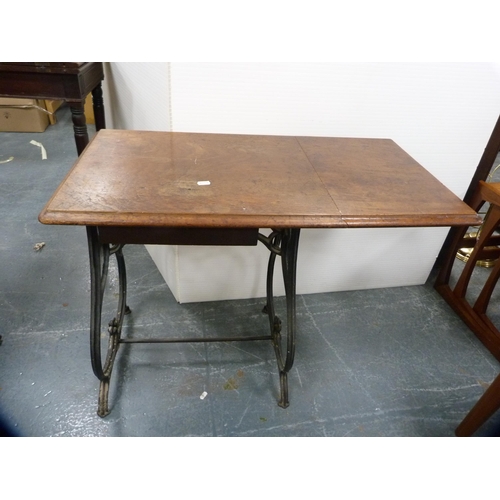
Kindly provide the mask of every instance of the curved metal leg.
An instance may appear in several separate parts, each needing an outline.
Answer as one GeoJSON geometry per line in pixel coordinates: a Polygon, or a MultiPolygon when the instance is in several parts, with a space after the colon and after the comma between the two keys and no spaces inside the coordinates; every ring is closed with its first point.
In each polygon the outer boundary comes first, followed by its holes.
{"type": "Polygon", "coordinates": [[[112,247],[108,244],[99,244],[98,231],[96,227],[87,227],[87,232],[90,262],[91,292],[90,354],[93,371],[100,383],[97,414],[102,417],[108,415],[110,411],[108,406],[109,384],[114,362],[119,346],[124,314],[131,312],[126,305],[126,269],[121,245],[112,247]],[[117,260],[119,279],[119,301],[116,316],[109,322],[108,329],[109,336],[105,362],[102,365],[101,348],[101,324],[102,306],[108,271],[109,256],[114,253],[117,260]]]}
{"type": "Polygon", "coordinates": [[[280,379],[280,397],[278,405],[284,408],[289,407],[288,384],[288,373],[292,367],[294,359],[295,349],[296,317],[296,269],[300,229],[287,229],[279,231],[273,231],[269,237],[259,236],[260,241],[264,243],[271,252],[268,265],[267,278],[267,299],[264,311],[268,314],[273,344],[278,364],[280,379]],[[282,322],[275,313],[273,287],[274,266],[277,254],[281,256],[286,299],[286,305],[287,315],[286,322],[287,332],[285,353],[282,348],[281,328],[282,322]]]}

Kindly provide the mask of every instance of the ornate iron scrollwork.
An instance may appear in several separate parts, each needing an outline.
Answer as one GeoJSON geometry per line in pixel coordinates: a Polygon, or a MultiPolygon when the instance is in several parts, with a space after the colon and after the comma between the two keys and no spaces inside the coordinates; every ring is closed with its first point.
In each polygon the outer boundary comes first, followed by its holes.
{"type": "Polygon", "coordinates": [[[292,366],[295,352],[295,335],[296,269],[298,245],[300,229],[273,230],[269,236],[259,234],[258,238],[270,251],[267,273],[266,293],[267,297],[264,311],[269,317],[270,335],[221,338],[135,339],[122,339],[121,335],[124,316],[130,312],[126,302],[126,271],[122,244],[116,245],[103,244],[99,240],[99,228],[88,226],[87,233],[90,261],[91,283],[91,310],[90,349],[93,372],[100,381],[97,415],[104,417],[110,413],[108,401],[110,379],[118,349],[121,343],[144,343],[205,342],[264,340],[271,340],[277,360],[280,379],[280,396],[278,404],[285,408],[289,405],[287,376],[292,366]],[[102,363],[101,348],[101,321],[104,293],[107,280],[110,255],[115,255],[117,263],[119,280],[119,297],[116,315],[108,324],[108,343],[104,363],[102,363]],[[286,334],[282,335],[282,320],[276,315],[273,291],[273,279],[276,256],[281,257],[286,299],[286,334]]]}
{"type": "Polygon", "coordinates": [[[87,233],[90,259],[91,281],[91,317],[90,340],[91,362],[94,373],[100,381],[98,408],[97,414],[102,417],[109,414],[108,398],[109,394],[109,383],[116,355],[119,347],[122,327],[124,316],[131,312],[126,303],[126,269],[122,251],[123,245],[100,244],[97,227],[87,227],[87,233]],[[101,354],[101,317],[103,300],[107,279],[110,254],[115,254],[117,262],[119,279],[119,298],[116,316],[108,323],[108,344],[105,361],[103,366],[101,354]]]}
{"type": "Polygon", "coordinates": [[[274,230],[269,236],[259,235],[259,239],[270,251],[267,274],[266,294],[267,300],[264,312],[268,315],[272,341],[277,360],[280,379],[280,393],[279,406],[285,408],[289,405],[288,388],[288,374],[293,364],[295,351],[296,317],[296,269],[300,229],[284,229],[282,230],[274,230]],[[286,323],[286,330],[285,351],[283,351],[281,330],[282,326],[281,320],[275,313],[273,285],[274,268],[277,255],[281,256],[283,276],[285,289],[287,314],[286,323]]]}

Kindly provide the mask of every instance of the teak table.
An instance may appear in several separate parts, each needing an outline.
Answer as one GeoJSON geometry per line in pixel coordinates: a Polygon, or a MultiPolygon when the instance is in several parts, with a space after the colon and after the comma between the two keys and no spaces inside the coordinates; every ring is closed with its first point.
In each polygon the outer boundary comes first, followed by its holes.
{"type": "Polygon", "coordinates": [[[295,349],[295,327],[296,267],[300,228],[341,228],[474,225],[480,221],[475,212],[452,193],[391,140],[346,138],[269,136],[108,130],[104,129],[97,133],[40,214],[39,221],[45,224],[86,225],[90,260],[91,282],[91,316],[90,339],[92,368],[100,383],[98,414],[103,417],[109,413],[108,400],[109,383],[115,357],[120,344],[143,342],[195,342],[261,340],[271,341],[276,354],[280,379],[280,406],[287,407],[289,403],[287,375],[292,366],[295,349]],[[126,273],[122,249],[125,244],[240,245],[256,245],[259,240],[270,250],[267,278],[266,312],[269,320],[270,334],[248,337],[176,339],[168,338],[134,339],[120,337],[124,317],[129,311],[126,301],[126,273]],[[110,254],[117,258],[120,292],[116,317],[109,324],[107,353],[103,364],[101,354],[101,312],[110,254]],[[273,272],[277,255],[281,257],[286,299],[286,334],[281,338],[281,320],[276,316],[273,295],[273,272]],[[272,233],[264,237],[259,228],[270,228],[272,233]]]}

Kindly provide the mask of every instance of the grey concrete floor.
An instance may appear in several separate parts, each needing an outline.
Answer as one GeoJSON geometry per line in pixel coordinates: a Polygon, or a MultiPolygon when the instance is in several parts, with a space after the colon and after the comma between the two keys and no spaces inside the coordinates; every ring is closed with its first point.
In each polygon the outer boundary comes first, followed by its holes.
{"type": "MultiPolygon", "coordinates": [[[[69,109],[62,107],[57,113],[58,122],[43,133],[0,133],[0,162],[13,155],[14,161],[0,164],[1,255],[0,280],[0,408],[6,429],[21,436],[449,436],[499,372],[499,364],[434,290],[432,278],[423,286],[298,296],[298,337],[295,363],[289,377],[291,405],[286,410],[277,406],[278,376],[273,350],[268,343],[192,344],[124,346],[119,352],[112,383],[111,414],[103,419],[96,415],[98,383],[91,370],[88,340],[89,308],[89,276],[85,229],[77,227],[43,226],[36,218],[77,157],[69,109]],[[49,159],[41,160],[40,148],[30,144],[33,139],[45,145],[49,159]],[[39,252],[33,249],[40,241],[46,244],[39,252]]],[[[143,246],[127,246],[124,250],[128,270],[130,315],[125,320],[124,335],[219,335],[267,333],[267,319],[261,312],[263,299],[186,304],[177,304],[143,246]]],[[[104,301],[112,319],[111,305],[116,296],[116,269],[111,267],[109,295],[104,301]]],[[[498,435],[500,415],[496,415],[476,435],[498,435]]]]}

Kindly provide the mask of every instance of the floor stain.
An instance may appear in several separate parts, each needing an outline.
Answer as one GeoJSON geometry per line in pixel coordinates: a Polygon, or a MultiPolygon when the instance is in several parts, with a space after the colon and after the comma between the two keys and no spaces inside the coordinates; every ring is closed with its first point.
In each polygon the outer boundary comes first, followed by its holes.
{"type": "Polygon", "coordinates": [[[239,386],[237,382],[234,378],[230,377],[224,385],[224,390],[233,390],[238,389],[239,386]]]}
{"type": "MultiPolygon", "coordinates": [[[[230,377],[226,382],[223,387],[224,387],[224,390],[234,390],[239,388],[239,384],[238,380],[234,377],[230,377]]],[[[236,377],[240,379],[244,377],[244,372],[243,370],[239,370],[236,375],[236,377]]]]}
{"type": "Polygon", "coordinates": [[[199,388],[203,388],[205,383],[205,377],[202,375],[194,373],[189,374],[185,375],[179,387],[177,392],[179,396],[199,396],[199,395],[203,389],[199,388]]]}

